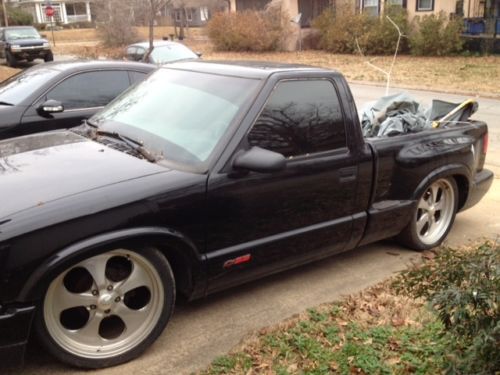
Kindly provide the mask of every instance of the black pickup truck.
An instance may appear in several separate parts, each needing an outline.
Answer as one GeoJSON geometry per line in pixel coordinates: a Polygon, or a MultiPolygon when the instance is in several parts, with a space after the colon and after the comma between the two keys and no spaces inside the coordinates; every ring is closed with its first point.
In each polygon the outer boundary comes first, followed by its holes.
{"type": "Polygon", "coordinates": [[[55,60],[48,40],[42,38],[34,27],[30,26],[13,26],[0,28],[0,57],[5,58],[8,66],[15,67],[17,66],[19,61],[24,60],[30,62],[36,59],[42,59],[46,62],[55,60]]]}
{"type": "Polygon", "coordinates": [[[439,245],[451,229],[456,213],[475,205],[489,189],[494,175],[483,167],[487,146],[487,125],[478,121],[461,122],[451,126],[392,137],[363,139],[355,104],[345,79],[337,72],[316,68],[275,64],[186,62],[162,68],[107,106],[86,124],[72,130],[48,132],[0,141],[0,362],[6,366],[22,360],[30,332],[34,331],[47,350],[60,360],[74,366],[97,368],[123,363],[139,355],[161,334],[172,314],[176,293],[191,299],[382,239],[394,237],[417,251],[439,245]]]}

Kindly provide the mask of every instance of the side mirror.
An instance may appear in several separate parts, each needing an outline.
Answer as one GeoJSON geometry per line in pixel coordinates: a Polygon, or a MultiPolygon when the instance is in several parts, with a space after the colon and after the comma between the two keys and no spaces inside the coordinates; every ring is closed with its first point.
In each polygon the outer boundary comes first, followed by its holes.
{"type": "Polygon", "coordinates": [[[38,111],[44,113],[60,113],[64,111],[64,107],[62,103],[59,101],[51,99],[49,99],[42,104],[38,107],[38,111]]]}
{"type": "Polygon", "coordinates": [[[199,57],[197,58],[201,58],[202,57],[202,53],[200,52],[195,52],[195,54],[199,57]]]}
{"type": "Polygon", "coordinates": [[[47,34],[40,34],[40,37],[44,39],[47,39],[47,34]]]}
{"type": "Polygon", "coordinates": [[[249,150],[242,153],[237,156],[233,163],[233,167],[239,169],[243,169],[263,173],[269,173],[281,171],[286,168],[286,158],[281,154],[254,146],[249,150]]]}

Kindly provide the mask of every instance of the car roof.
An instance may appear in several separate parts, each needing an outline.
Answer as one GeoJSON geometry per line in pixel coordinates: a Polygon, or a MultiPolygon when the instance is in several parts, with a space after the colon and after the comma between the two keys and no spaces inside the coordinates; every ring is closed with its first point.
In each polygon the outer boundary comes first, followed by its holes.
{"type": "Polygon", "coordinates": [[[156,66],[149,64],[138,62],[115,60],[70,60],[72,61],[51,62],[35,65],[29,69],[48,69],[63,72],[77,72],[81,70],[104,69],[128,69],[146,72],[150,72],[156,69],[156,66]]]}
{"type": "Polygon", "coordinates": [[[248,78],[257,78],[264,79],[275,73],[298,72],[336,72],[331,70],[307,65],[283,63],[256,61],[199,61],[195,61],[175,62],[161,68],[164,69],[171,69],[186,70],[206,73],[226,75],[230,75],[248,78]]]}
{"type": "MultiPolygon", "coordinates": [[[[153,47],[170,46],[177,45],[181,45],[185,47],[186,47],[184,44],[176,42],[164,40],[154,40],[153,43],[153,47]]],[[[144,41],[146,42],[140,42],[129,45],[127,48],[132,47],[139,47],[148,48],[149,46],[149,41],[144,41]]]]}

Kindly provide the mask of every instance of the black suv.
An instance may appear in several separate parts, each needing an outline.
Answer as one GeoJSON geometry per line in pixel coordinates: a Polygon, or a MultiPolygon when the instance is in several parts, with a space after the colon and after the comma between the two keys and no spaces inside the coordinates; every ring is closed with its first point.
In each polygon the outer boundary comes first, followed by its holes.
{"type": "Polygon", "coordinates": [[[48,40],[42,38],[35,28],[31,26],[18,26],[14,27],[8,27],[0,28],[0,57],[5,58],[8,66],[15,67],[20,60],[32,61],[38,58],[43,59],[45,62],[53,60],[53,55],[48,40]]]}

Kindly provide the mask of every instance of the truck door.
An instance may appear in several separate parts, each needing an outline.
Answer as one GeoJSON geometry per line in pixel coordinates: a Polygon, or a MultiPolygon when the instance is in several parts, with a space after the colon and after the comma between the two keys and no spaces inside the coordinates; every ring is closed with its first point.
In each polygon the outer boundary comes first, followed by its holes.
{"type": "Polygon", "coordinates": [[[357,209],[356,194],[358,179],[358,160],[350,148],[346,123],[336,84],[329,79],[281,80],[275,87],[240,147],[246,149],[256,146],[280,153],[287,158],[287,167],[283,171],[272,173],[251,172],[240,174],[228,172],[211,175],[208,182],[207,253],[208,261],[209,291],[250,279],[277,270],[343,250],[351,239],[353,215],[357,209]]]}

